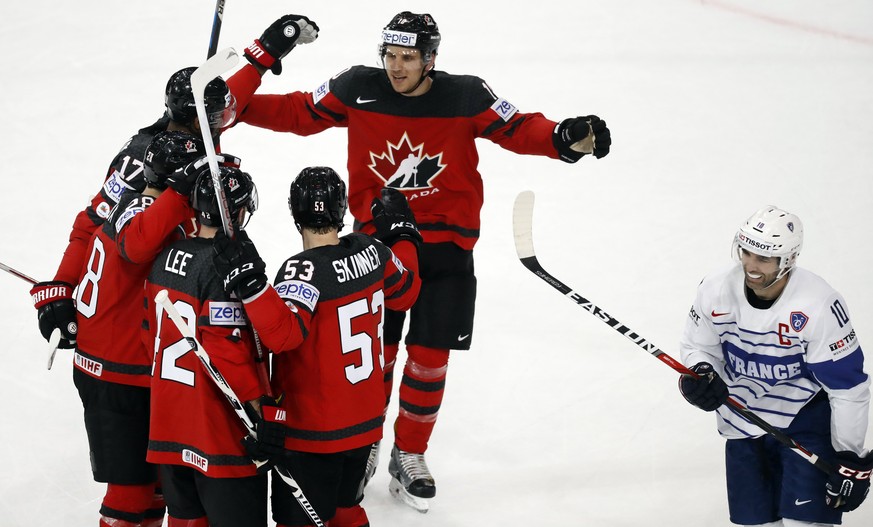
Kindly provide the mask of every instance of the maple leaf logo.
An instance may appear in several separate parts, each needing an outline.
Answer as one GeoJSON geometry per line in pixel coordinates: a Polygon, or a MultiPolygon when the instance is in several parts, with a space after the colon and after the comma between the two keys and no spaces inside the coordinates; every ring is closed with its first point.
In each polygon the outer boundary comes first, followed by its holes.
{"type": "Polygon", "coordinates": [[[387,140],[387,151],[379,154],[370,152],[370,169],[385,182],[385,186],[406,190],[428,188],[433,187],[432,180],[447,166],[441,162],[442,153],[431,155],[423,153],[423,143],[413,146],[406,132],[395,145],[387,140]]]}

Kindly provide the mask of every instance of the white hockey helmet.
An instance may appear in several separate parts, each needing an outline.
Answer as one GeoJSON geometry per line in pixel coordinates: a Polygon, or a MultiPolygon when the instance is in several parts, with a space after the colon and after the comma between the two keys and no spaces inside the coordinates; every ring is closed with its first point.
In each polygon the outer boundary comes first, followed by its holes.
{"type": "Polygon", "coordinates": [[[779,257],[779,270],[777,281],[793,269],[802,247],[803,239],[803,226],[798,216],[774,206],[767,206],[757,211],[745,221],[736,234],[733,244],[736,257],[741,259],[741,250],[767,257],[779,257]]]}

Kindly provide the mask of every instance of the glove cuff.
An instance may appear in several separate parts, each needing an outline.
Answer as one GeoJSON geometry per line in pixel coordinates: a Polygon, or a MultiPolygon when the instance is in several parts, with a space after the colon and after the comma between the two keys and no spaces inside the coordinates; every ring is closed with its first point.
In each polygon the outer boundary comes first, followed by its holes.
{"type": "Polygon", "coordinates": [[[586,154],[571,149],[571,145],[579,140],[575,140],[571,137],[570,126],[576,120],[571,117],[560,122],[554,129],[552,135],[552,142],[561,160],[568,163],[575,163],[586,154]]]}
{"type": "Polygon", "coordinates": [[[269,69],[273,66],[277,59],[267,52],[265,48],[259,39],[255,39],[251,45],[244,50],[244,54],[245,58],[254,65],[267,69],[269,69]]]}
{"type": "Polygon", "coordinates": [[[58,300],[67,299],[72,299],[73,286],[65,282],[57,281],[38,283],[30,290],[35,309],[38,309],[47,304],[58,300]]]}

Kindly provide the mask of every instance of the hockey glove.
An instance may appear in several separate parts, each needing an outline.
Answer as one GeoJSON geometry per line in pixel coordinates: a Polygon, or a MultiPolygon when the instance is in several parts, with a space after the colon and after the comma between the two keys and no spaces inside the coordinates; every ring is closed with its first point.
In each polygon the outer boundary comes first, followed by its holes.
{"type": "Polygon", "coordinates": [[[314,42],[317,38],[319,29],[316,23],[304,16],[291,14],[283,16],[270,25],[259,38],[244,50],[244,57],[257,67],[271,70],[276,76],[282,73],[281,61],[298,43],[303,44],[314,42]]]}
{"type": "Polygon", "coordinates": [[[729,395],[727,386],[711,365],[705,362],[701,362],[689,368],[700,376],[696,379],[686,375],[682,376],[679,381],[679,387],[682,394],[688,402],[708,412],[715,410],[728,400],[729,395]]]}
{"type": "Polygon", "coordinates": [[[375,237],[390,247],[399,240],[406,239],[412,242],[418,247],[422,241],[422,237],[419,231],[413,214],[404,195],[395,188],[382,188],[381,193],[381,198],[374,198],[371,204],[371,211],[376,230],[375,237]]]}
{"type": "MultiPolygon", "coordinates": [[[[208,157],[204,156],[175,171],[167,177],[167,186],[180,194],[190,198],[191,191],[200,175],[205,173],[209,173],[208,157]]],[[[239,158],[228,154],[216,155],[216,159],[219,166],[225,166],[239,168],[241,162],[239,158]]]]}
{"type": "Polygon", "coordinates": [[[871,476],[873,469],[873,451],[863,458],[850,451],[837,452],[836,458],[838,474],[831,475],[826,485],[826,504],[830,507],[845,512],[853,511],[862,504],[870,490],[871,476]]]}
{"type": "Polygon", "coordinates": [[[219,277],[223,282],[224,289],[229,294],[235,293],[239,299],[243,300],[251,297],[262,291],[266,286],[265,264],[259,255],[256,248],[245,231],[238,231],[236,239],[232,240],[220,231],[213,240],[213,265],[219,277]]]}
{"type": "Polygon", "coordinates": [[[56,328],[61,330],[61,339],[58,348],[69,349],[75,347],[77,335],[77,317],[75,305],[72,298],[73,286],[65,282],[58,281],[38,282],[30,291],[35,306],[38,312],[38,323],[41,334],[48,341],[56,328]]]}
{"type": "Polygon", "coordinates": [[[252,406],[247,404],[247,412],[252,415],[255,426],[256,437],[246,436],[242,441],[247,454],[253,459],[259,461],[274,461],[281,457],[285,449],[285,430],[286,412],[282,406],[282,395],[277,400],[267,396],[263,396],[259,399],[260,405],[260,412],[254,412],[252,406]]]}
{"type": "Polygon", "coordinates": [[[599,159],[606,156],[609,152],[611,141],[611,135],[605,121],[594,115],[565,119],[556,127],[553,133],[553,143],[562,159],[569,162],[575,162],[585,155],[592,154],[599,159]]]}

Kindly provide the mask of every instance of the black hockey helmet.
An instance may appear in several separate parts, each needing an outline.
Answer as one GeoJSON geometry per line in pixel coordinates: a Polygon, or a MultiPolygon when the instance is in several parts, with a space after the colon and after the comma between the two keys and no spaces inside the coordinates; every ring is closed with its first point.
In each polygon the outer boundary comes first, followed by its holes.
{"type": "MultiPolygon", "coordinates": [[[[257,189],[250,175],[233,166],[221,165],[219,169],[220,177],[228,204],[230,216],[235,225],[245,226],[249,216],[257,210],[258,204],[257,189]],[[241,219],[240,212],[245,208],[247,212],[246,217],[241,219]]],[[[207,159],[203,157],[195,166],[199,171],[197,178],[190,197],[191,206],[197,213],[197,219],[203,225],[215,227],[221,227],[222,223],[220,211],[207,159]]]]}
{"type": "MultiPolygon", "coordinates": [[[[194,67],[186,67],[173,74],[168,81],[165,92],[166,115],[172,120],[190,128],[197,114],[191,83],[191,75],[198,68],[194,67]]],[[[235,116],[235,101],[225,81],[219,77],[209,82],[204,91],[204,100],[210,129],[217,130],[229,124],[235,116]]]]}
{"type": "Polygon", "coordinates": [[[146,149],[144,159],[144,177],[147,183],[151,187],[163,190],[167,188],[166,179],[172,173],[201,157],[205,154],[205,148],[201,139],[189,133],[180,131],[161,131],[156,134],[146,149]]]}
{"type": "Polygon", "coordinates": [[[380,57],[384,56],[387,45],[393,45],[416,48],[420,50],[424,62],[429,62],[438,49],[441,39],[438,25],[430,14],[418,14],[405,11],[395,15],[389,23],[384,28],[382,34],[382,42],[380,46],[380,57]]]}
{"type": "Polygon", "coordinates": [[[304,168],[291,184],[288,202],[297,230],[301,232],[303,227],[315,228],[334,227],[339,231],[343,228],[343,221],[348,205],[346,189],[346,185],[337,173],[330,167],[315,166],[304,168]]]}

